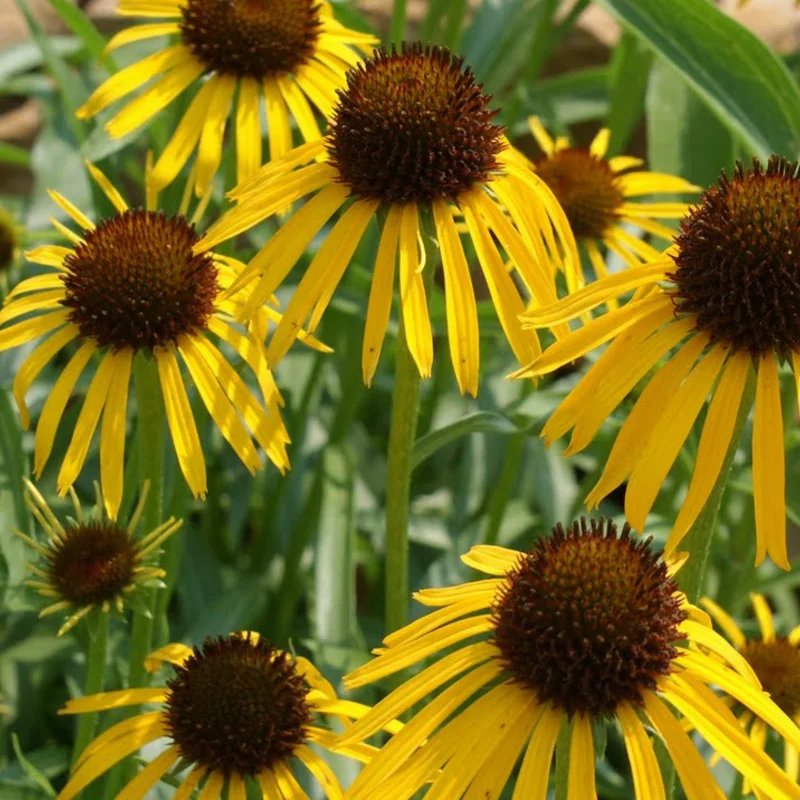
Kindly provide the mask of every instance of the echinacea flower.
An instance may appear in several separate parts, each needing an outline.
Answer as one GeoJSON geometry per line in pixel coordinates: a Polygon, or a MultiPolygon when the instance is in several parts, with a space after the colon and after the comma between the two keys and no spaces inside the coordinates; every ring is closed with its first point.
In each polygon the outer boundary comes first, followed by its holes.
{"type": "Polygon", "coordinates": [[[118,212],[96,224],[56,191],[49,195],[81,228],[80,236],[55,222],[73,246],[42,246],[26,254],[29,260],[55,270],[20,282],[10,293],[0,315],[0,352],[51,334],[23,361],[12,386],[24,427],[30,423],[24,395],[43,368],[65,347],[75,341],[79,346],[61,372],[43,406],[35,437],[34,472],[38,477],[46,465],[68,401],[82,372],[98,356],[97,365],[58,476],[58,492],[64,496],[78,477],[102,414],[100,437],[100,475],[108,517],[115,518],[122,498],[128,392],[135,358],[155,360],[169,426],[181,469],[195,497],[206,494],[205,460],[178,361],[181,356],[213,420],[251,473],[262,465],[253,438],[282,472],[289,467],[286,452],[287,435],[279,413],[281,399],[263,352],[268,321],[280,315],[262,306],[250,331],[240,332],[234,325],[240,301],[221,298],[241,270],[242,263],[203,249],[193,250],[200,236],[184,214],[169,215],[153,209],[131,209],[99,169],[89,166],[92,174],[118,212]],[[263,396],[262,405],[208,334],[232,348],[255,374],[263,396]]]}
{"type": "Polygon", "coordinates": [[[778,363],[791,363],[796,377],[800,375],[800,182],[797,164],[774,156],[765,170],[756,160],[751,171],[739,165],[730,179],[725,175],[704,193],[700,202],[683,220],[675,244],[658,260],[599,280],[550,307],[526,311],[526,323],[538,327],[568,322],[635,288],[636,293],[627,304],[573,331],[520,371],[515,377],[542,376],[611,340],[610,346],[552,415],[542,433],[549,443],[573,429],[567,453],[577,453],[589,444],[605,420],[643,378],[656,368],[620,430],[600,479],[586,500],[590,509],[626,480],[625,515],[635,529],[642,531],[661,487],[708,396],[712,395],[698,448],[692,480],[665,549],[671,554],[701,512],[719,475],[731,441],[751,366],[757,371],[753,436],[753,477],[756,523],[756,564],[768,555],[781,567],[789,569],[786,546],[784,438],[778,363]]]}
{"type": "Polygon", "coordinates": [[[355,48],[369,48],[378,41],[374,37],[345,28],[335,20],[329,3],[316,0],[120,0],[120,15],[168,19],[121,30],[108,44],[109,51],[130,43],[161,36],[178,36],[180,40],[117,72],[100,86],[78,112],[79,118],[87,119],[155,79],[105,125],[112,137],[121,137],[146,123],[194,83],[200,87],[155,165],[152,178],[154,187],[161,190],[172,182],[197,148],[195,187],[198,195],[204,195],[220,165],[225,130],[233,99],[237,95],[235,119],[237,171],[240,182],[250,177],[262,163],[261,102],[265,103],[271,158],[276,159],[292,148],[292,119],[306,141],[314,140],[321,135],[314,108],[328,118],[347,70],[361,59],[355,48]]]}
{"type": "Polygon", "coordinates": [[[492,123],[497,112],[469,69],[445,49],[411,44],[390,53],[380,50],[349,73],[331,121],[328,136],[300,147],[264,167],[230,194],[239,204],[212,227],[198,246],[210,247],[248,229],[302,197],[314,195],[261,249],[232,289],[259,278],[244,311],[245,317],[278,287],[327,221],[346,206],[303,276],[267,349],[271,362],[281,359],[307,318],[309,331],[315,330],[371,219],[383,218],[383,228],[374,267],[362,353],[363,380],[369,386],[374,375],[390,317],[397,257],[405,338],[422,377],[431,375],[433,343],[423,271],[435,268],[423,260],[421,232],[431,234],[422,223],[428,219],[441,251],[450,353],[460,389],[475,395],[478,389],[479,339],[477,307],[470,273],[453,214],[463,215],[503,330],[521,363],[539,353],[538,338],[523,331],[518,316],[526,306],[498,248],[499,242],[531,297],[540,304],[556,296],[550,260],[560,260],[560,249],[576,256],[577,250],[565,216],[551,192],[504,140],[502,128],[492,123]]]}
{"type": "Polygon", "coordinates": [[[676,715],[684,715],[710,745],[771,798],[800,798],[800,787],[748,739],[726,704],[709,687],[713,685],[753,711],[795,743],[800,743],[800,730],[760,689],[750,666],[722,637],[714,633],[705,614],[687,603],[672,576],[673,568],[652,551],[649,540],[637,539],[603,519],[577,522],[566,531],[559,525],[550,536],[540,536],[528,554],[495,546],[476,546],[461,560],[491,577],[462,585],[423,590],[415,598],[438,609],[388,636],[374,659],[344,678],[350,689],[372,683],[431,657],[436,660],[390,693],[341,736],[340,743],[348,747],[375,734],[382,725],[423,701],[424,705],[366,766],[349,790],[349,798],[409,798],[429,780],[425,800],[493,800],[501,796],[517,761],[522,761],[513,796],[515,800],[545,800],[554,747],[562,725],[571,724],[569,798],[596,798],[592,725],[614,720],[620,726],[631,764],[636,799],[663,800],[666,792],[646,724],[663,740],[689,800],[724,797],[707,766],[676,715]]]}
{"type": "Polygon", "coordinates": [[[26,478],[24,498],[25,504],[47,535],[47,542],[42,542],[17,530],[12,532],[40,555],[40,563],[29,563],[28,568],[35,578],[24,582],[51,603],[40,612],[40,618],[65,611],[67,618],[56,635],[61,636],[70,630],[85,616],[95,609],[105,613],[114,610],[121,614],[137,590],[147,587],[167,574],[157,565],[160,546],[183,524],[173,516],[141,538],[136,533],[149,489],[149,482],[143,484],[138,503],[126,527],[105,516],[101,492],[97,484],[97,509],[94,515],[86,516],[75,491],[70,491],[76,517],[60,521],[36,487],[26,478]]]}
{"type": "MultiPolygon", "coordinates": [[[[195,788],[204,785],[200,795],[205,800],[220,800],[227,784],[227,800],[246,800],[246,781],[255,781],[264,800],[285,800],[306,797],[297,781],[295,761],[301,763],[317,780],[331,800],[342,800],[344,793],[334,772],[310,745],[330,750],[337,736],[327,726],[327,717],[349,724],[351,718],[363,715],[369,707],[337,698],[334,688],[307,659],[277,650],[257,634],[251,632],[206,640],[202,646],[193,648],[180,644],[170,644],[151,654],[145,664],[153,671],[166,662],[174,666],[174,674],[163,687],[114,691],[71,700],[61,714],[88,713],[142,704],[159,706],[111,727],[98,737],[83,752],[58,800],[71,800],[105,771],[146,744],[166,736],[172,742],[121,791],[117,800],[141,800],[156,783],[176,765],[189,771],[182,777],[175,797],[182,800],[191,796],[195,788]]],[[[377,751],[370,746],[356,745],[339,752],[359,760],[368,760],[377,751]]],[[[396,731],[402,726],[391,722],[386,729],[396,731]]]]}
{"type": "MultiPolygon", "coordinates": [[[[710,598],[703,598],[699,601],[709,614],[757,675],[764,689],[779,708],[800,725],[800,626],[794,627],[787,636],[777,634],[772,613],[764,596],[753,593],[750,597],[758,622],[761,636],[748,638],[729,614],[710,598]]],[[[740,722],[749,732],[751,740],[763,750],[767,741],[768,726],[762,719],[755,717],[746,709],[740,709],[740,722]]],[[[800,774],[800,759],[796,745],[784,740],[784,769],[792,780],[797,781],[800,774]]]]}
{"type": "Polygon", "coordinates": [[[542,156],[532,162],[533,168],[554,193],[565,212],[577,241],[585,250],[598,278],[608,274],[600,245],[617,255],[630,267],[637,266],[644,260],[650,260],[657,251],[622,227],[628,226],[671,242],[676,232],[657,221],[684,217],[689,208],[688,204],[675,202],[639,202],[637,198],[661,194],[695,193],[701,190],[681,177],[641,170],[642,159],[624,155],[605,158],[611,131],[605,127],[599,131],[588,148],[574,146],[563,136],[554,140],[536,117],[530,117],[529,124],[532,133],[542,151],[542,156]]]}

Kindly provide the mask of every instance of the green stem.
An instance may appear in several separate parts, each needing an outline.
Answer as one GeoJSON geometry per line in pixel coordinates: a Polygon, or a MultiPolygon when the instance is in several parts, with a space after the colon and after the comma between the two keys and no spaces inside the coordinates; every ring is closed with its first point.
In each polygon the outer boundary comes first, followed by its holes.
{"type": "Polygon", "coordinates": [[[696,603],[703,593],[712,539],[715,531],[722,497],[746,422],[754,401],[756,380],[755,372],[750,369],[730,443],[717,480],[705,505],[689,532],[681,544],[681,550],[688,552],[690,557],[678,574],[680,586],[690,603],[696,603]]]}
{"type": "Polygon", "coordinates": [[[445,28],[442,39],[443,44],[452,50],[456,49],[460,36],[464,18],[468,5],[467,0],[450,0],[445,28]]]}
{"type": "Polygon", "coordinates": [[[407,0],[394,0],[390,32],[390,43],[399,46],[405,36],[406,26],[407,0]]]}
{"type": "MultiPolygon", "coordinates": [[[[90,641],[87,657],[87,672],[84,696],[96,694],[103,691],[108,639],[109,619],[108,613],[103,611],[96,611],[96,618],[97,624],[90,641]]],[[[94,736],[97,724],[98,713],[87,713],[79,716],[72,760],[73,765],[94,736]]]]}
{"type": "Polygon", "coordinates": [[[385,621],[387,633],[394,631],[406,624],[409,600],[408,589],[409,579],[408,528],[413,445],[415,438],[419,413],[420,375],[408,347],[401,315],[398,337],[387,465],[386,532],[386,577],[385,598],[386,608],[385,621]]]}
{"type": "MultiPolygon", "coordinates": [[[[162,523],[163,510],[164,461],[163,456],[164,409],[157,369],[156,361],[140,353],[134,362],[134,373],[138,412],[139,461],[140,481],[150,480],[150,488],[141,523],[141,529],[146,534],[162,523]]],[[[150,614],[138,613],[134,615],[131,636],[129,688],[141,687],[147,683],[147,677],[144,662],[152,647],[156,590],[151,589],[145,603],[150,614]]]]}
{"type": "Polygon", "coordinates": [[[556,759],[555,782],[555,800],[567,800],[568,793],[571,739],[573,724],[565,720],[562,726],[557,739],[555,751],[556,759]]]}
{"type": "Polygon", "coordinates": [[[552,35],[554,19],[560,0],[542,0],[540,9],[538,13],[536,28],[530,50],[530,55],[524,69],[525,78],[530,81],[537,77],[549,58],[552,51],[550,40],[552,35]]]}
{"type": "MultiPolygon", "coordinates": [[[[403,316],[401,312],[398,336],[387,462],[385,584],[385,623],[387,632],[395,631],[407,622],[409,598],[409,565],[408,530],[413,446],[417,431],[420,407],[420,375],[407,344],[403,316]]],[[[425,269],[424,276],[426,291],[430,293],[438,256],[436,242],[432,235],[432,221],[428,212],[421,211],[421,231],[425,252],[425,269]]]]}

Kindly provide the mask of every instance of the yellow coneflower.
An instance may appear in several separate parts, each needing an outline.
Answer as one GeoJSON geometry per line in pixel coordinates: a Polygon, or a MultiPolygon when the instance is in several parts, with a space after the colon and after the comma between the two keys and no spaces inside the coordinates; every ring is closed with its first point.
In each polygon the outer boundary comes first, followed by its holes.
{"type": "Polygon", "coordinates": [[[629,267],[639,266],[643,260],[651,260],[657,251],[625,229],[623,224],[671,242],[676,232],[657,221],[684,217],[689,207],[686,203],[666,202],[639,202],[635,199],[648,195],[699,192],[700,188],[679,177],[641,170],[642,159],[621,155],[606,159],[606,153],[610,137],[610,129],[600,129],[588,148],[574,147],[566,137],[558,137],[554,140],[536,117],[530,117],[530,130],[544,154],[532,163],[540,178],[550,187],[562,206],[578,242],[585,250],[598,278],[608,274],[600,245],[619,256],[629,267]]]}
{"type": "Polygon", "coordinates": [[[160,190],[172,182],[197,147],[195,187],[198,194],[205,194],[221,162],[224,133],[233,100],[238,88],[235,119],[238,180],[248,179],[262,164],[261,101],[265,102],[271,159],[276,159],[292,148],[292,118],[306,141],[318,139],[320,132],[313,106],[327,119],[335,103],[337,90],[344,85],[344,74],[361,59],[355,48],[369,48],[377,42],[374,37],[345,28],[335,20],[329,3],[315,0],[120,0],[119,13],[128,16],[163,18],[167,21],[139,25],[119,32],[108,44],[108,51],[136,41],[175,34],[181,40],[125,68],[101,85],[78,112],[79,117],[88,119],[153,79],[157,79],[105,125],[113,137],[121,137],[146,123],[194,83],[200,86],[152,172],[154,186],[160,190]]]}
{"type": "Polygon", "coordinates": [[[366,766],[349,790],[348,798],[409,798],[429,780],[425,800],[494,800],[502,795],[518,760],[521,764],[513,796],[517,800],[545,800],[555,742],[564,723],[571,724],[569,797],[582,800],[596,797],[592,725],[614,720],[620,726],[629,756],[636,800],[664,800],[665,790],[646,724],[664,741],[689,800],[725,797],[697,749],[676,717],[683,714],[714,749],[771,798],[800,798],[800,788],[747,737],[725,703],[709,687],[714,686],[741,703],[797,745],[800,731],[760,688],[750,667],[734,648],[712,630],[706,614],[686,602],[672,576],[673,569],[651,549],[649,540],[634,538],[603,520],[581,521],[567,530],[558,525],[551,536],[539,536],[529,554],[494,546],[476,546],[461,560],[491,577],[464,585],[420,591],[415,598],[437,610],[387,637],[374,660],[344,678],[350,688],[371,683],[448,649],[448,653],[402,684],[340,736],[340,743],[348,748],[376,733],[384,723],[427,699],[426,703],[366,766]]]}
{"type": "Polygon", "coordinates": [[[70,491],[76,517],[61,522],[34,485],[26,478],[24,502],[47,535],[47,542],[42,542],[17,530],[12,531],[41,556],[42,563],[31,563],[27,566],[35,578],[24,583],[52,603],[40,612],[40,617],[62,612],[67,613],[67,619],[56,634],[61,637],[95,608],[103,612],[114,610],[121,614],[137,590],[161,579],[166,573],[157,566],[160,546],[182,525],[182,520],[171,518],[141,538],[135,534],[147,498],[149,482],[143,484],[138,504],[125,528],[103,514],[104,506],[99,485],[95,484],[97,492],[97,510],[93,518],[87,517],[74,490],[70,491]]]}
{"type": "MultiPolygon", "coordinates": [[[[334,772],[310,745],[330,750],[337,736],[322,721],[329,716],[347,724],[368,711],[368,706],[338,699],[333,687],[307,659],[279,651],[254,632],[207,639],[200,648],[171,643],[148,657],[147,668],[156,670],[166,661],[174,666],[174,676],[163,687],[115,691],[71,700],[61,713],[72,714],[93,712],[143,704],[159,706],[114,726],[95,739],[82,754],[58,800],[70,800],[111,767],[146,744],[166,736],[172,743],[142,770],[118,795],[118,800],[140,800],[172,768],[188,769],[175,795],[177,800],[188,798],[202,785],[202,800],[221,799],[227,784],[227,800],[246,800],[245,780],[256,781],[265,800],[298,800],[306,796],[296,780],[294,761],[301,763],[317,780],[329,798],[343,800],[344,793],[334,772]]],[[[338,752],[367,762],[377,750],[360,744],[338,752]]],[[[398,723],[387,723],[390,732],[402,729],[398,723]]]]}
{"type": "Polygon", "coordinates": [[[65,495],[79,474],[102,414],[100,438],[100,471],[107,514],[115,519],[122,497],[128,391],[135,357],[155,359],[172,439],[183,474],[196,497],[206,495],[205,462],[178,361],[180,355],[214,421],[251,473],[262,465],[251,435],[281,472],[289,466],[286,451],[287,436],[279,412],[281,399],[267,364],[263,345],[268,319],[279,319],[277,312],[261,307],[249,333],[237,330],[234,319],[246,297],[223,299],[222,292],[241,274],[242,263],[203,249],[192,251],[199,238],[194,223],[181,214],[170,216],[161,211],[132,209],[101,172],[90,165],[91,173],[118,211],[96,225],[61,194],[50,192],[52,199],[82,228],[79,235],[54,222],[73,246],[42,246],[26,254],[30,261],[53,268],[53,272],[25,279],[11,291],[0,314],[0,352],[51,333],[27,358],[15,376],[13,388],[24,428],[30,423],[24,395],[45,365],[73,340],[80,345],[59,376],[45,402],[36,432],[34,472],[40,476],[50,455],[62,415],[79,377],[96,355],[100,358],[58,476],[58,492],[65,495]],[[265,408],[210,338],[209,333],[231,347],[254,372],[263,393],[265,408]]]}
{"type": "Polygon", "coordinates": [[[327,221],[347,204],[306,271],[269,346],[268,355],[274,363],[288,350],[299,328],[310,316],[309,331],[316,328],[371,219],[384,218],[368,306],[362,360],[364,382],[369,386],[375,372],[390,316],[398,254],[401,307],[408,346],[422,376],[431,375],[433,344],[423,272],[426,267],[421,249],[421,216],[431,216],[442,259],[450,353],[461,392],[477,393],[479,364],[478,318],[471,276],[453,216],[462,214],[504,331],[517,358],[524,362],[539,352],[538,338],[523,331],[518,317],[526,305],[498,249],[498,242],[512,261],[530,296],[540,304],[556,297],[550,260],[559,262],[561,249],[577,258],[577,249],[566,218],[552,193],[528,167],[520,154],[508,148],[502,129],[491,122],[497,113],[468,68],[444,49],[413,44],[389,53],[380,50],[348,74],[346,90],[340,93],[328,136],[300,147],[265,167],[231,194],[240,204],[211,228],[198,247],[209,247],[248,229],[302,197],[315,194],[256,255],[233,289],[260,278],[245,308],[245,317],[278,287],[327,221]]]}
{"type": "Polygon", "coordinates": [[[549,326],[578,318],[603,303],[637,289],[631,302],[570,333],[515,376],[541,376],[613,339],[612,344],[549,419],[543,434],[549,442],[574,429],[568,453],[578,452],[589,444],[606,418],[666,354],[676,351],[654,374],[623,425],[601,477],[586,501],[591,508],[626,480],[625,513],[635,530],[644,530],[647,516],[665,479],[709,394],[713,394],[701,437],[691,484],[665,549],[672,553],[706,504],[729,448],[751,364],[757,372],[753,444],[753,472],[756,520],[756,563],[769,556],[787,570],[784,445],[778,361],[791,361],[796,376],[800,375],[800,244],[796,222],[800,209],[800,178],[797,165],[775,157],[764,170],[757,161],[749,172],[739,165],[731,178],[724,175],[682,221],[676,244],[658,260],[600,280],[548,308],[530,310],[524,317],[531,326],[549,326]]]}
{"type": "MultiPolygon", "coordinates": [[[[772,612],[765,598],[753,592],[750,596],[762,637],[748,639],[730,615],[710,598],[702,598],[700,602],[727,637],[753,669],[765,690],[780,709],[800,725],[800,626],[796,626],[786,637],[776,633],[772,612]]],[[[768,731],[768,724],[745,709],[740,713],[739,720],[756,746],[764,750],[768,731]]],[[[800,758],[796,745],[784,740],[784,770],[793,781],[797,781],[800,774],[800,758]]]]}

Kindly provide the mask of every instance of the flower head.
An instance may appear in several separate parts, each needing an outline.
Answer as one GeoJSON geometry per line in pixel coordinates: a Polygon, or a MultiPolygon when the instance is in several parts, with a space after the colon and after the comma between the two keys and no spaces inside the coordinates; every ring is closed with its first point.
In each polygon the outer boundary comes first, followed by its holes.
{"type": "Polygon", "coordinates": [[[81,118],[90,118],[151,80],[145,91],[116,114],[105,126],[112,136],[121,137],[146,123],[192,85],[200,86],[152,172],[153,185],[160,190],[172,182],[197,148],[194,178],[197,194],[205,195],[220,164],[225,130],[233,98],[238,93],[235,121],[238,178],[241,182],[251,176],[262,163],[261,95],[266,103],[271,159],[278,158],[292,148],[292,118],[306,141],[320,136],[317,112],[327,119],[332,110],[347,69],[360,61],[357,49],[366,49],[378,41],[372,36],[347,29],[335,20],[329,3],[312,0],[185,0],[121,0],[118,13],[133,16],[162,17],[170,21],[141,25],[121,31],[107,44],[110,51],[135,41],[167,35],[177,36],[179,41],[121,70],[98,88],[78,113],[81,118]]]}
{"type": "Polygon", "coordinates": [[[564,137],[552,138],[537,118],[531,117],[528,124],[543,154],[531,163],[538,175],[551,189],[562,206],[578,242],[584,247],[598,278],[608,274],[599,245],[618,255],[630,267],[657,256],[657,251],[628,231],[633,228],[671,242],[675,231],[657,221],[661,219],[681,218],[688,210],[688,204],[673,202],[639,202],[638,198],[647,195],[693,193],[701,190],[684,179],[667,174],[650,172],[640,169],[643,162],[637,158],[623,155],[606,158],[610,135],[609,129],[601,129],[588,148],[574,146],[564,137]]]}
{"type": "MultiPolygon", "coordinates": [[[[333,688],[308,660],[277,650],[256,633],[239,633],[207,640],[198,648],[172,643],[151,654],[145,665],[153,672],[167,662],[173,666],[173,675],[163,687],[117,691],[71,700],[61,713],[78,714],[142,704],[156,704],[158,708],[109,728],[85,749],[59,799],[71,800],[101,774],[144,745],[166,736],[172,743],[127,785],[129,796],[142,797],[174,766],[190,770],[180,781],[179,795],[187,797],[203,783],[202,798],[220,800],[226,787],[229,800],[245,800],[245,780],[257,781],[267,800],[303,796],[295,777],[295,762],[302,764],[321,785],[329,798],[343,798],[343,791],[332,769],[309,745],[330,749],[336,737],[324,724],[330,715],[347,724],[369,711],[365,705],[338,700],[333,688]]],[[[369,760],[377,750],[362,744],[345,750],[343,754],[359,760],[369,760]]],[[[385,726],[390,733],[403,727],[393,721],[385,726]]]]}
{"type": "Polygon", "coordinates": [[[347,74],[347,88],[340,92],[328,136],[308,143],[264,167],[230,194],[239,204],[210,229],[200,246],[210,247],[248,229],[302,197],[314,195],[261,249],[231,291],[259,279],[244,310],[245,317],[278,287],[316,235],[336,212],[346,207],[304,275],[268,348],[271,359],[279,359],[292,343],[299,325],[316,328],[371,219],[380,215],[383,225],[367,312],[362,361],[364,382],[372,383],[390,317],[397,260],[404,329],[410,350],[422,376],[431,375],[433,340],[423,271],[436,267],[426,263],[420,244],[434,237],[441,254],[451,357],[461,392],[478,393],[479,337],[477,310],[472,281],[454,216],[463,217],[504,331],[516,356],[523,361],[539,352],[538,338],[524,333],[517,317],[527,305],[504,263],[501,249],[512,261],[527,295],[537,303],[553,302],[556,296],[550,263],[562,264],[562,250],[577,264],[577,249],[566,218],[551,191],[529,168],[524,158],[507,145],[502,129],[493,122],[497,111],[467,65],[444,49],[411,44],[390,52],[380,50],[347,74]]]}
{"type": "Polygon", "coordinates": [[[731,177],[723,175],[682,220],[676,243],[656,260],[598,281],[550,307],[528,310],[524,319],[534,327],[563,324],[636,289],[629,303],[572,332],[519,372],[517,378],[543,375],[611,340],[611,344],[549,420],[543,434],[549,442],[574,429],[568,453],[578,452],[589,444],[604,421],[641,380],[667,356],[637,400],[619,434],[599,482],[586,500],[591,508],[627,479],[625,514],[635,528],[642,531],[655,499],[708,397],[712,395],[699,446],[693,477],[665,550],[672,553],[706,504],[729,448],[753,365],[756,371],[753,437],[753,472],[756,519],[756,563],[769,556],[784,569],[789,567],[786,550],[785,481],[783,430],[778,363],[790,360],[796,376],[800,373],[800,263],[797,215],[800,204],[800,176],[797,165],[775,156],[764,169],[757,160],[749,171],[739,165],[731,177]]]}
{"type": "MultiPolygon", "coordinates": [[[[750,665],[774,703],[788,716],[800,725],[800,626],[793,628],[787,636],[776,633],[773,615],[765,598],[758,594],[751,594],[750,598],[759,624],[760,637],[746,637],[741,628],[725,610],[709,598],[702,598],[700,602],[727,637],[750,665]]],[[[739,708],[739,721],[748,732],[752,740],[764,747],[767,739],[768,726],[762,719],[755,717],[745,708],[739,708]]],[[[784,768],[791,779],[797,781],[800,774],[800,764],[797,751],[790,742],[784,741],[784,768]]]]}
{"type": "Polygon", "coordinates": [[[70,490],[75,516],[61,522],[31,481],[26,479],[24,499],[26,505],[47,535],[45,543],[16,530],[15,534],[39,554],[39,562],[27,565],[34,578],[25,583],[52,603],[40,612],[41,617],[65,611],[68,617],[57,633],[62,636],[94,609],[122,612],[137,590],[159,580],[166,573],[156,565],[160,547],[183,523],[172,517],[142,537],[137,536],[137,529],[149,488],[148,482],[143,485],[138,504],[127,526],[123,527],[104,515],[104,506],[99,486],[97,508],[93,517],[86,516],[74,490],[70,490]]]}
{"type": "Polygon", "coordinates": [[[636,540],[606,520],[583,521],[538,538],[528,554],[492,546],[476,546],[461,560],[491,577],[459,586],[422,590],[415,598],[438,609],[387,637],[374,660],[345,677],[348,687],[365,685],[435,655],[435,661],[389,694],[339,739],[347,747],[372,735],[385,722],[427,698],[427,703],[366,767],[349,790],[353,800],[370,797],[379,785],[391,785],[393,798],[409,798],[430,780],[426,798],[500,797],[517,762],[521,760],[514,798],[545,800],[553,749],[563,722],[571,723],[570,797],[595,797],[593,726],[614,719],[621,728],[631,765],[637,799],[665,796],[658,764],[644,722],[661,735],[689,798],[723,798],[721,791],[675,714],[684,715],[711,746],[771,797],[799,797],[800,790],[763,752],[751,744],[724,703],[708,686],[718,687],[761,717],[777,723],[793,741],[800,741],[799,729],[761,690],[751,668],[731,646],[711,630],[703,612],[687,603],[673,579],[674,568],[651,550],[650,540],[636,540]]]}
{"type": "MultiPolygon", "coordinates": [[[[246,330],[237,329],[234,316],[245,295],[234,301],[224,299],[223,292],[242,270],[242,263],[197,247],[196,220],[157,211],[132,209],[98,169],[89,168],[116,208],[116,214],[95,224],[58,192],[50,192],[53,199],[82,228],[79,235],[59,225],[72,247],[44,246],[27,253],[28,260],[52,268],[53,272],[26,279],[12,289],[0,314],[0,352],[49,334],[31,353],[16,374],[13,388],[25,428],[30,423],[24,395],[44,366],[73,341],[80,345],[60,374],[43,407],[36,433],[34,471],[39,476],[48,461],[66,405],[82,372],[96,356],[100,357],[58,477],[59,494],[66,494],[83,467],[94,432],[100,425],[100,471],[107,514],[115,519],[122,497],[128,391],[135,363],[157,372],[172,438],[183,474],[196,497],[206,495],[206,477],[203,453],[178,362],[181,357],[214,421],[251,473],[262,466],[254,441],[282,472],[289,466],[285,448],[288,438],[280,416],[281,399],[266,360],[264,344],[269,321],[281,319],[277,311],[262,305],[246,330]],[[263,398],[256,397],[213,340],[212,335],[236,352],[254,373],[263,398]]],[[[313,347],[323,346],[302,335],[313,347]]]]}

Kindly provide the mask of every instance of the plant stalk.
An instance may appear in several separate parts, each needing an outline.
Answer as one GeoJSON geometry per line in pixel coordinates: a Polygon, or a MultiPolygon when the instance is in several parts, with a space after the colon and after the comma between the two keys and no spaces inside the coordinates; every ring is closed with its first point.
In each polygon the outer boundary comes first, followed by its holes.
{"type": "MultiPolygon", "coordinates": [[[[150,487],[141,522],[141,530],[146,534],[161,524],[163,515],[164,465],[163,451],[164,423],[165,415],[156,362],[140,353],[134,361],[134,377],[138,411],[139,463],[139,481],[150,480],[150,487]]],[[[141,687],[147,683],[147,674],[143,664],[152,647],[155,605],[157,589],[149,589],[145,603],[150,615],[139,613],[134,614],[131,636],[129,688],[141,687]]]]}
{"type": "Polygon", "coordinates": [[[390,43],[399,47],[405,36],[406,30],[407,0],[394,0],[391,22],[390,33],[390,43]]]}
{"type": "MultiPolygon", "coordinates": [[[[98,610],[96,614],[97,625],[93,635],[90,639],[89,649],[87,655],[87,673],[84,692],[84,696],[96,694],[103,691],[108,639],[109,621],[109,612],[98,610]]],[[[81,714],[78,719],[76,736],[73,749],[72,760],[73,765],[95,735],[98,717],[97,712],[81,714]]]]}
{"type": "MultiPolygon", "coordinates": [[[[387,632],[395,631],[405,625],[408,615],[409,593],[409,556],[408,531],[413,447],[418,426],[420,406],[420,375],[407,344],[402,312],[399,324],[387,463],[385,585],[385,623],[387,632]]],[[[425,288],[429,295],[438,261],[437,245],[432,233],[432,221],[428,212],[421,211],[421,236],[425,250],[425,288]]]]}

